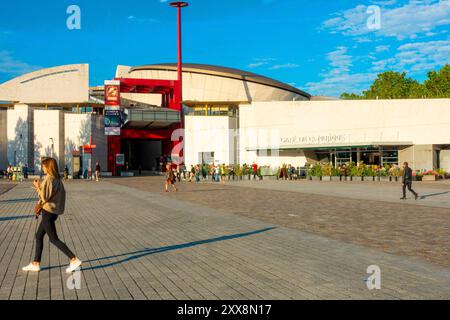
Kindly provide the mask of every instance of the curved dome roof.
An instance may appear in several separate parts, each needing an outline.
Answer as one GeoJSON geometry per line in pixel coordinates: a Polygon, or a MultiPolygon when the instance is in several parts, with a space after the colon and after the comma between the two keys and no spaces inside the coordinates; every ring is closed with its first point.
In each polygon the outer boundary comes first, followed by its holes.
{"type": "MultiPolygon", "coordinates": [[[[187,72],[201,74],[210,75],[239,80],[246,81],[269,86],[291,92],[305,97],[310,99],[311,95],[301,90],[282,82],[263,76],[254,73],[232,68],[212,65],[188,63],[183,63],[183,72],[187,72]]],[[[134,67],[130,68],[130,72],[151,70],[172,71],[177,71],[177,63],[165,63],[163,64],[153,64],[134,67]]]]}

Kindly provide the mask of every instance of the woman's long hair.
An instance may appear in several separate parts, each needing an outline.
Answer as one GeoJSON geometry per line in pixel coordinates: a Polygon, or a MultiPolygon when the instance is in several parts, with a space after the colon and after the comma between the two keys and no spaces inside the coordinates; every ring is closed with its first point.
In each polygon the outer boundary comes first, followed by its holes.
{"type": "Polygon", "coordinates": [[[42,165],[47,169],[47,174],[58,180],[60,180],[60,176],[57,161],[53,158],[47,158],[42,161],[42,165]]]}

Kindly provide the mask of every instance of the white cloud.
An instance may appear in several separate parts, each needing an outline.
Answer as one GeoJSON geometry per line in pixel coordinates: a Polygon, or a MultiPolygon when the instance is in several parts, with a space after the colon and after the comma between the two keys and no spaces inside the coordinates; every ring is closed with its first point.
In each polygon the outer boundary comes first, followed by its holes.
{"type": "Polygon", "coordinates": [[[394,37],[400,40],[410,38],[415,38],[420,35],[431,36],[436,28],[450,24],[450,0],[410,0],[408,3],[394,7],[389,7],[396,3],[395,1],[383,2],[378,2],[381,6],[381,28],[377,30],[370,30],[367,26],[367,21],[370,16],[367,12],[368,5],[359,5],[354,8],[346,10],[336,13],[334,17],[323,22],[322,29],[328,30],[332,33],[341,33],[345,35],[365,39],[363,36],[373,33],[380,36],[390,37],[394,37]]]}
{"type": "Polygon", "coordinates": [[[389,51],[390,47],[389,45],[382,45],[378,46],[375,48],[376,52],[382,52],[389,51]]]}
{"type": "Polygon", "coordinates": [[[246,66],[249,68],[256,68],[264,66],[269,70],[288,69],[298,68],[301,65],[293,63],[274,64],[274,62],[278,60],[277,59],[271,58],[253,58],[254,62],[251,63],[246,66]]]}
{"type": "Polygon", "coordinates": [[[127,17],[128,20],[133,22],[144,23],[155,23],[159,22],[159,20],[151,18],[140,18],[133,15],[131,15],[127,17]]]}
{"type": "Polygon", "coordinates": [[[254,62],[251,63],[246,66],[249,68],[255,68],[265,66],[274,61],[276,61],[276,59],[272,58],[253,58],[254,62]]]}
{"type": "Polygon", "coordinates": [[[25,74],[42,68],[42,67],[30,65],[26,63],[16,59],[12,57],[11,53],[7,51],[0,51],[0,73],[4,73],[10,75],[15,75],[13,76],[25,74]]]}
{"type": "MultiPolygon", "coordinates": [[[[379,72],[394,71],[402,72],[407,71],[409,75],[424,75],[427,71],[435,70],[450,62],[450,37],[446,40],[429,41],[419,42],[412,42],[401,45],[396,49],[396,54],[386,59],[378,60],[374,59],[370,55],[354,57],[349,54],[347,47],[342,46],[327,54],[327,58],[329,66],[328,70],[319,75],[323,80],[316,82],[310,82],[305,85],[306,90],[313,94],[333,96],[337,97],[344,92],[353,92],[358,93],[369,88],[369,87],[379,72]],[[353,64],[357,61],[367,60],[366,58],[373,60],[365,72],[352,73],[353,64]]],[[[377,52],[382,52],[386,50],[390,50],[389,46],[376,46],[377,52]]]]}
{"type": "Polygon", "coordinates": [[[408,70],[410,73],[415,74],[423,73],[440,67],[450,62],[450,38],[445,40],[409,43],[405,44],[398,47],[396,55],[390,58],[373,62],[373,71],[385,71],[389,70],[400,71],[404,71],[408,70]]]}
{"type": "Polygon", "coordinates": [[[261,62],[254,62],[256,63],[252,63],[247,66],[247,67],[252,68],[256,68],[264,65],[267,63],[261,62]]]}
{"type": "Polygon", "coordinates": [[[360,92],[368,87],[371,82],[376,78],[376,73],[372,72],[366,73],[355,73],[353,74],[350,72],[353,65],[353,57],[348,54],[348,47],[341,46],[336,48],[336,50],[327,54],[327,59],[329,62],[329,69],[320,75],[322,80],[318,82],[310,82],[305,85],[306,89],[311,93],[317,95],[324,95],[338,97],[345,92],[360,92]]]}
{"type": "Polygon", "coordinates": [[[285,64],[281,64],[275,65],[269,68],[271,70],[285,69],[289,69],[298,68],[299,66],[298,64],[292,63],[287,63],[285,64]]]}

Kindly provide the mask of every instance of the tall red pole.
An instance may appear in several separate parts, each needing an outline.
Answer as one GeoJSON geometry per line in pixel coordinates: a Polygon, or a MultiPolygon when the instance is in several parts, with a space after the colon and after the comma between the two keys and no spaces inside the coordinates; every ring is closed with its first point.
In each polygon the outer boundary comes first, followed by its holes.
{"type": "Polygon", "coordinates": [[[182,111],[182,100],[183,102],[182,86],[183,78],[182,80],[183,75],[182,66],[182,15],[181,10],[183,7],[187,7],[189,4],[186,2],[173,2],[169,4],[173,7],[176,7],[178,12],[178,69],[178,74],[179,94],[179,98],[180,102],[179,109],[181,113],[182,111]]]}
{"type": "MultiPolygon", "coordinates": [[[[178,90],[179,105],[177,106],[179,110],[181,119],[180,128],[184,129],[184,118],[182,105],[183,97],[182,91],[183,87],[182,85],[183,81],[182,76],[183,78],[182,63],[182,24],[181,9],[188,6],[188,2],[171,2],[170,5],[177,8],[178,14],[178,75],[178,90]]],[[[172,157],[175,150],[175,156],[176,154],[178,164],[180,164],[184,161],[181,160],[183,156],[183,141],[173,141],[172,148],[172,157]],[[182,145],[181,150],[177,149],[177,146],[181,143],[182,145]]]]}
{"type": "Polygon", "coordinates": [[[183,100],[183,93],[182,88],[183,90],[182,81],[182,76],[183,78],[182,71],[182,40],[181,11],[181,6],[178,6],[178,79],[179,83],[180,101],[180,110],[182,109],[181,104],[183,100]]]}

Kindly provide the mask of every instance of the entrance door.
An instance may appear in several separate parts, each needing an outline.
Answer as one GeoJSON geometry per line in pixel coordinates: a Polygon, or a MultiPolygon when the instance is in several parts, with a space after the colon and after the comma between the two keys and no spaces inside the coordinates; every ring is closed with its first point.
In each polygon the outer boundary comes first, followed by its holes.
{"type": "Polygon", "coordinates": [[[157,161],[161,156],[163,154],[162,149],[162,142],[156,140],[134,139],[136,140],[129,139],[131,140],[122,140],[122,149],[125,156],[125,161],[128,162],[130,172],[131,171],[136,171],[140,168],[144,171],[156,171],[159,165],[157,161]]]}

